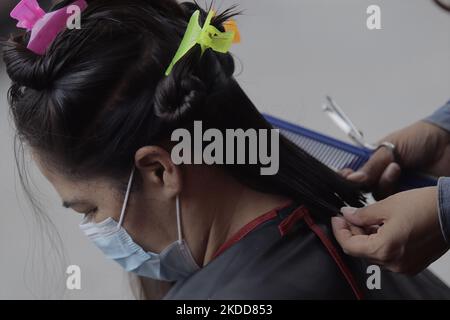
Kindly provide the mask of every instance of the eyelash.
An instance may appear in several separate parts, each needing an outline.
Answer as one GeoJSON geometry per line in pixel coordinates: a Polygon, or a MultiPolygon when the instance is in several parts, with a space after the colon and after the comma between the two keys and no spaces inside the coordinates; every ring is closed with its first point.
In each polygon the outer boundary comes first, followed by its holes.
{"type": "Polygon", "coordinates": [[[97,207],[93,209],[86,213],[86,215],[89,215],[87,216],[94,214],[98,211],[98,208],[97,207]]]}

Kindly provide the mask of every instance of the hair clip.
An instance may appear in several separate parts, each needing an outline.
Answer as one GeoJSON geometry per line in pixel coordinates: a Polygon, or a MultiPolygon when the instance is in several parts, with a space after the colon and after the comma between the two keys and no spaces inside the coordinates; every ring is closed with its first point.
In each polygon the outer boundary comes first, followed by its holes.
{"type": "Polygon", "coordinates": [[[30,40],[27,46],[27,48],[37,54],[42,55],[44,54],[46,50],[55,39],[58,33],[62,31],[66,27],[68,18],[72,15],[67,12],[67,8],[72,5],[75,5],[79,7],[81,11],[85,10],[87,7],[87,2],[84,0],[78,0],[65,7],[55,11],[47,13],[42,9],[40,7],[36,0],[21,0],[18,4],[10,13],[11,17],[19,21],[17,27],[26,29],[31,32],[30,40]]]}
{"type": "Polygon", "coordinates": [[[225,22],[224,23],[224,27],[226,32],[234,32],[235,36],[234,35],[233,43],[240,43],[241,41],[241,37],[239,29],[235,20],[231,19],[225,22]]]}
{"type": "Polygon", "coordinates": [[[217,52],[223,53],[227,53],[233,43],[240,42],[240,35],[236,23],[232,20],[227,21],[224,25],[226,31],[222,32],[210,24],[215,14],[213,10],[210,11],[202,28],[199,23],[200,11],[196,10],[191,17],[184,36],[181,42],[180,46],[175,55],[165,74],[168,76],[171,72],[175,64],[195,46],[199,44],[202,50],[202,55],[209,48],[217,52]]]}

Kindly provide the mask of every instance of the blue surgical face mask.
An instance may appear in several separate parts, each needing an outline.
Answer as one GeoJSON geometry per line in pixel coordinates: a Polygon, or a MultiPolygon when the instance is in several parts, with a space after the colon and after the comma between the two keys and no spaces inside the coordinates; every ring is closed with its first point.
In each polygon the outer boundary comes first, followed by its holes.
{"type": "Polygon", "coordinates": [[[135,273],[138,275],[164,281],[177,281],[186,278],[196,271],[200,268],[195,261],[187,244],[182,238],[181,221],[181,210],[179,196],[176,197],[176,208],[178,235],[178,240],[174,242],[166,248],[160,253],[148,252],[144,251],[142,247],[135,243],[131,237],[122,226],[135,170],[134,168],[131,174],[126,193],[119,222],[109,218],[99,223],[93,222],[87,215],[80,224],[80,228],[93,243],[109,258],[120,264],[126,271],[135,273]]]}

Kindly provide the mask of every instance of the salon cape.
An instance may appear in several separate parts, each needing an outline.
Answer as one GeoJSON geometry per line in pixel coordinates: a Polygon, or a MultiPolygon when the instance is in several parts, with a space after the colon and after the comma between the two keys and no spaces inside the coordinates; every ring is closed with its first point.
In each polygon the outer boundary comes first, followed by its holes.
{"type": "Polygon", "coordinates": [[[330,226],[315,221],[307,207],[291,204],[282,208],[275,209],[250,222],[220,248],[212,261],[186,279],[176,282],[164,299],[221,299],[225,300],[268,299],[450,299],[450,289],[440,280],[429,271],[425,271],[413,277],[380,271],[380,289],[369,290],[367,284],[372,272],[367,273],[369,265],[362,260],[344,255],[333,238],[330,226]]]}

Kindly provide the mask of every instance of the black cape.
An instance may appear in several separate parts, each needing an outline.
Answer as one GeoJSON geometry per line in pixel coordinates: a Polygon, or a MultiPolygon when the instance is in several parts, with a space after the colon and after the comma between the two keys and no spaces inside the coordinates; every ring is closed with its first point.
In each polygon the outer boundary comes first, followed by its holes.
{"type": "Polygon", "coordinates": [[[413,277],[397,274],[382,270],[380,276],[380,289],[368,289],[367,281],[371,274],[367,273],[368,263],[360,259],[352,258],[344,254],[335,241],[329,224],[320,224],[315,221],[307,208],[293,203],[283,208],[278,208],[271,211],[248,224],[230,240],[221,247],[211,262],[188,278],[175,283],[164,299],[185,299],[189,300],[200,299],[234,300],[299,299],[450,299],[450,289],[440,280],[429,271],[425,271],[413,277]]]}

